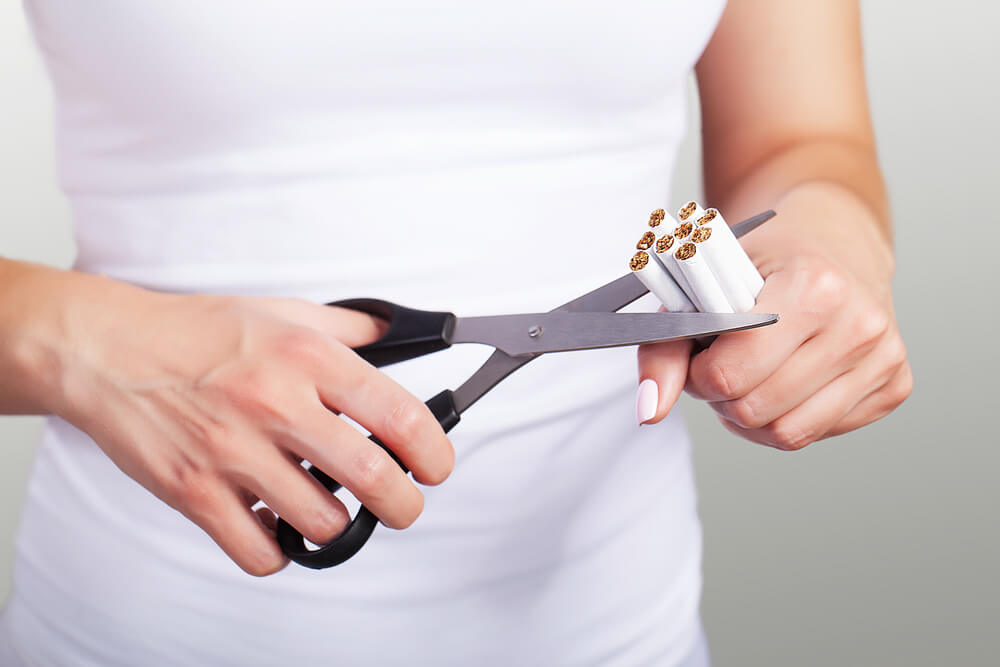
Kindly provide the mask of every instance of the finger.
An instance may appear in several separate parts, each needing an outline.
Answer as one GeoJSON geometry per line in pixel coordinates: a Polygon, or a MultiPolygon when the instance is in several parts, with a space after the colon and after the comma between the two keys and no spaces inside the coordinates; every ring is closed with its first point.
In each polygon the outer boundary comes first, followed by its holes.
{"type": "Polygon", "coordinates": [[[639,387],[636,403],[636,416],[639,424],[651,424],[658,423],[669,413],[683,389],[686,380],[691,350],[691,342],[687,340],[644,345],[638,347],[639,387]]]}
{"type": "Polygon", "coordinates": [[[913,387],[913,378],[910,364],[904,364],[883,387],[867,396],[853,407],[850,411],[827,432],[826,437],[831,437],[852,431],[867,425],[886,416],[902,403],[911,394],[913,387]]]}
{"type": "Polygon", "coordinates": [[[261,507],[254,511],[260,521],[269,532],[273,534],[276,532],[277,524],[277,518],[273,511],[266,507],[261,507]]]}
{"type": "Polygon", "coordinates": [[[327,490],[301,466],[295,464],[278,450],[269,444],[253,452],[252,456],[243,457],[245,463],[234,465],[230,475],[234,481],[261,499],[313,543],[329,542],[343,531],[350,520],[350,515],[343,503],[327,490]]]}
{"type": "Polygon", "coordinates": [[[777,323],[767,327],[722,335],[717,338],[709,348],[695,355],[691,361],[686,389],[693,396],[711,401],[721,401],[739,398],[746,395],[765,380],[807,340],[820,330],[828,317],[824,314],[807,310],[790,311],[787,306],[792,303],[808,303],[801,300],[799,295],[805,288],[797,283],[795,272],[776,271],[769,276],[752,312],[781,312],[781,317],[777,323]]]}
{"type": "Polygon", "coordinates": [[[785,450],[798,450],[815,441],[821,439],[857,405],[859,400],[884,385],[904,361],[896,362],[895,342],[894,337],[886,337],[865,360],[854,369],[838,377],[793,409],[764,426],[757,428],[743,428],[720,415],[720,419],[728,430],[751,441],[785,450]]]}
{"type": "Polygon", "coordinates": [[[388,322],[365,313],[345,308],[321,305],[300,299],[260,297],[252,297],[252,303],[276,317],[322,332],[335,338],[349,347],[357,347],[373,342],[382,336],[388,328],[388,322]]]}
{"type": "Polygon", "coordinates": [[[384,523],[393,528],[405,528],[413,523],[423,509],[423,495],[413,482],[385,450],[375,444],[353,427],[318,403],[300,418],[295,431],[284,435],[279,443],[302,456],[345,487],[384,523]]]}
{"type": "Polygon", "coordinates": [[[283,554],[272,533],[261,521],[260,516],[243,503],[238,489],[230,488],[220,481],[210,489],[203,489],[200,502],[190,503],[182,510],[185,515],[202,528],[241,569],[254,576],[265,576],[283,569],[288,563],[287,557],[283,554]]]}
{"type": "Polygon", "coordinates": [[[378,371],[347,348],[339,346],[327,356],[328,363],[321,375],[318,387],[321,401],[329,408],[343,412],[366,428],[390,448],[412,472],[417,481],[426,484],[439,484],[450,474],[454,463],[454,451],[442,428],[426,405],[386,375],[378,371]]]}
{"type": "Polygon", "coordinates": [[[744,396],[736,399],[709,403],[718,413],[743,428],[760,428],[796,407],[836,378],[856,365],[875,348],[887,325],[886,316],[859,318],[852,314],[841,318],[804,343],[766,379],[744,396]]]}

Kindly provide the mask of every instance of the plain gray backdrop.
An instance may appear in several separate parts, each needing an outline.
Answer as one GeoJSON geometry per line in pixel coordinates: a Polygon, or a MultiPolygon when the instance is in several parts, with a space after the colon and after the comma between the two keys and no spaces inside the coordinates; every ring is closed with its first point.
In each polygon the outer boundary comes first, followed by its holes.
{"type": "MultiPolygon", "coordinates": [[[[913,396],[890,417],[870,427],[788,455],[730,437],[706,407],[685,398],[683,406],[693,430],[706,541],[704,617],[717,666],[993,665],[1000,655],[1000,495],[1000,442],[994,420],[997,401],[1000,225],[991,199],[999,190],[997,110],[1000,106],[1000,5],[972,0],[893,2],[863,1],[869,88],[881,159],[891,192],[897,236],[896,302],[916,381],[913,396]]],[[[0,255],[67,267],[74,256],[67,211],[57,187],[52,152],[51,101],[46,78],[25,26],[20,2],[0,3],[0,255]]],[[[0,423],[0,599],[6,599],[18,515],[40,419],[4,417],[0,423]]],[[[677,197],[699,190],[697,114],[674,185],[677,197]]]]}

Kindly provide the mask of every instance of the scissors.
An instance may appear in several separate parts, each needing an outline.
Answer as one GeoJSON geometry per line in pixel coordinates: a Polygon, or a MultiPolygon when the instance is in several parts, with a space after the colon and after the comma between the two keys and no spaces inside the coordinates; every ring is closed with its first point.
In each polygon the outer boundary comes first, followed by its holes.
{"type": "MultiPolygon", "coordinates": [[[[623,346],[711,336],[765,326],[777,322],[779,315],[750,313],[615,313],[649,291],[631,272],[548,312],[540,313],[460,318],[451,313],[415,310],[382,300],[365,298],[344,300],[328,304],[371,314],[389,323],[384,335],[375,342],[356,348],[355,352],[375,366],[383,366],[441,351],[456,343],[482,343],[496,348],[492,355],[457,390],[444,389],[425,403],[446,433],[459,423],[461,415],[507,376],[539,356],[551,352],[623,346]]],[[[301,533],[283,519],[278,519],[277,538],[284,553],[298,564],[318,570],[338,565],[355,555],[369,539],[379,519],[363,505],[357,515],[336,539],[314,550],[307,547],[301,533]]],[[[771,209],[732,226],[735,236],[743,236],[776,215],[771,209]]],[[[342,487],[339,483],[311,464],[307,469],[331,494],[342,487]]],[[[409,472],[397,456],[373,435],[368,438],[385,450],[405,472],[409,472]]]]}

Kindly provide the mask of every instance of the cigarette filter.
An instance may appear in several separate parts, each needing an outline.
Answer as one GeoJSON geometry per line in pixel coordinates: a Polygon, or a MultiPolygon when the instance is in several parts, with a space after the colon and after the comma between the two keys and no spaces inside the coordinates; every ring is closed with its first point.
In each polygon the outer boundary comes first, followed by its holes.
{"type": "Polygon", "coordinates": [[[711,222],[712,234],[713,239],[717,238],[720,249],[717,254],[728,264],[733,265],[753,298],[755,299],[762,289],[764,282],[752,261],[748,256],[719,211],[711,208],[706,211],[714,212],[715,216],[711,222]]]}
{"type": "Polygon", "coordinates": [[[657,239],[654,249],[653,256],[670,275],[685,293],[691,305],[691,310],[682,312],[693,312],[701,310],[697,297],[678,265],[677,261],[673,256],[677,246],[675,239],[671,234],[665,234],[657,239]]]}
{"type": "Polygon", "coordinates": [[[650,249],[653,245],[656,239],[655,235],[653,231],[646,231],[641,237],[635,247],[639,250],[646,250],[650,249]]]}
{"type": "Polygon", "coordinates": [[[677,213],[677,219],[681,222],[693,222],[699,219],[705,215],[705,211],[697,202],[692,200],[680,208],[677,213]]]}
{"type": "Polygon", "coordinates": [[[694,312],[695,308],[683,291],[658,262],[651,260],[649,253],[641,250],[635,253],[629,262],[629,267],[646,288],[671,312],[694,312]]]}
{"type": "Polygon", "coordinates": [[[696,244],[692,242],[685,242],[673,255],[677,259],[679,267],[697,296],[702,312],[725,313],[731,313],[735,312],[725,295],[710,266],[696,244]]]}
{"type": "Polygon", "coordinates": [[[721,235],[713,234],[713,225],[706,223],[694,230],[690,239],[697,247],[698,253],[704,257],[711,269],[728,302],[736,312],[747,312],[752,309],[755,304],[754,296],[750,293],[749,288],[744,282],[736,265],[729,261],[725,252],[721,250],[719,243],[721,235]]]}

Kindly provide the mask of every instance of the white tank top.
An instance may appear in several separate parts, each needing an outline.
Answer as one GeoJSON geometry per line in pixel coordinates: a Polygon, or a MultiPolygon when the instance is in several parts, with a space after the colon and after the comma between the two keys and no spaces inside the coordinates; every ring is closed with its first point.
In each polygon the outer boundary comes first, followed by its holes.
{"type": "MultiPolygon", "coordinates": [[[[322,301],[365,295],[465,315],[546,310],[625,272],[628,250],[651,209],[667,205],[673,159],[683,136],[687,79],[720,14],[722,1],[620,2],[609,6],[527,2],[384,3],[152,0],[141,2],[26,0],[26,6],[55,85],[59,177],[71,205],[79,268],[159,290],[295,296],[322,301]]],[[[299,663],[442,665],[676,664],[690,651],[698,629],[700,538],[686,435],[678,417],[642,430],[633,423],[634,349],[547,355],[517,372],[467,413],[452,435],[458,462],[450,480],[427,493],[426,509],[413,528],[397,533],[381,526],[361,554],[335,570],[313,571],[295,566],[261,580],[244,575],[199,529],[119,472],[87,436],[59,419],[49,419],[31,481],[19,536],[12,597],[0,623],[0,646],[28,665],[294,665],[299,663]]],[[[458,384],[489,354],[482,346],[462,346],[386,370],[422,398],[458,384]]]]}

